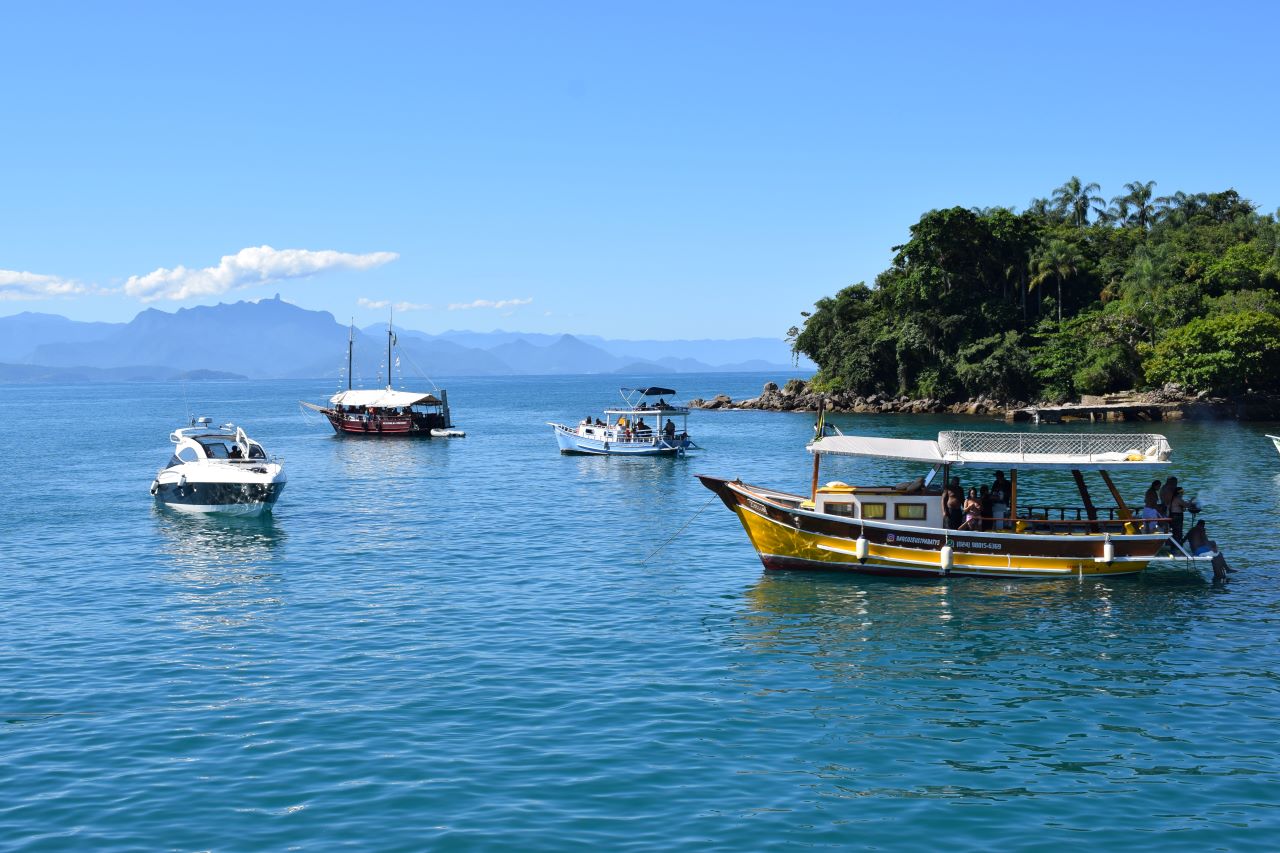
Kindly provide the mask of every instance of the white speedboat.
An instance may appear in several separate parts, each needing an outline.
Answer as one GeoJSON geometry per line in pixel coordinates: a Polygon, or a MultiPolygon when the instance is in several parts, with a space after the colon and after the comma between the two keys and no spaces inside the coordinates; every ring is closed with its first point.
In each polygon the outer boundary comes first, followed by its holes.
{"type": "Polygon", "coordinates": [[[688,406],[669,404],[664,398],[674,396],[676,392],[668,387],[620,388],[624,406],[605,410],[605,420],[586,418],[575,427],[550,421],[561,453],[574,454],[632,456],[676,456],[698,448],[690,438],[687,429],[688,406]]]}
{"type": "Polygon", "coordinates": [[[210,418],[193,419],[191,427],[175,430],[169,438],[177,446],[167,465],[159,471],[150,488],[151,494],[164,506],[181,512],[256,515],[270,511],[285,486],[286,478],[281,460],[268,456],[261,445],[247,436],[243,429],[231,424],[213,427],[210,418]]]}

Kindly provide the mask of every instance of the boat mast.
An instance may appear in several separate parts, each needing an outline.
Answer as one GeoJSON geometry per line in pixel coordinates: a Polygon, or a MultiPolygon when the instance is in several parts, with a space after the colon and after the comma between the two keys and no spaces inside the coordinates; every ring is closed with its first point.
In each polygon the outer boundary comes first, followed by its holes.
{"type": "Polygon", "coordinates": [[[354,326],[354,318],[352,318],[349,329],[348,352],[347,377],[348,381],[348,391],[352,390],[352,357],[354,326]]]}
{"type": "Polygon", "coordinates": [[[392,366],[391,359],[392,355],[393,327],[393,308],[389,308],[389,315],[387,349],[387,389],[390,390],[392,386],[392,366]]]}

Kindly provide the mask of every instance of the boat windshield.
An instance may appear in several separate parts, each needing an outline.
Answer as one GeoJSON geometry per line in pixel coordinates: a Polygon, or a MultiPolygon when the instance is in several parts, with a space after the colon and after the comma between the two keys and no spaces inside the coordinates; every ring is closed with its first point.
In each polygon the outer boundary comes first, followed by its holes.
{"type": "Polygon", "coordinates": [[[220,440],[208,438],[198,438],[197,441],[204,449],[207,456],[214,459],[225,459],[230,458],[230,453],[226,443],[220,440]]]}

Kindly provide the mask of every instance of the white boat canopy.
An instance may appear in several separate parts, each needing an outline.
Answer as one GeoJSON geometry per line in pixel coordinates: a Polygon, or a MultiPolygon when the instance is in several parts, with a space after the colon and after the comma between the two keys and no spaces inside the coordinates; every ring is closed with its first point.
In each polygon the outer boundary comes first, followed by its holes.
{"type": "Polygon", "coordinates": [[[368,389],[346,390],[333,395],[330,399],[330,404],[337,405],[377,408],[395,408],[416,405],[440,405],[441,401],[430,393],[399,391],[388,389],[368,389]]]}
{"type": "Polygon", "coordinates": [[[810,443],[807,449],[812,453],[902,460],[937,465],[947,464],[1010,468],[1109,469],[1168,465],[1171,452],[1167,439],[1163,435],[1130,433],[1112,434],[1059,434],[949,431],[939,433],[937,441],[844,435],[825,436],[810,443]]]}

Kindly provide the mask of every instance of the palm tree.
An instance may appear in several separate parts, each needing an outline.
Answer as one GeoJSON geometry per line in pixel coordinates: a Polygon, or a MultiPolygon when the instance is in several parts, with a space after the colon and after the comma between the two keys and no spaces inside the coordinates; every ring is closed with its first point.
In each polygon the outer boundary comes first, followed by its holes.
{"type": "Polygon", "coordinates": [[[1159,218],[1179,225],[1187,222],[1192,214],[1199,210],[1208,197],[1204,192],[1190,195],[1182,191],[1176,191],[1173,195],[1160,197],[1155,199],[1155,204],[1159,206],[1158,213],[1159,218]]]}
{"type": "Polygon", "coordinates": [[[1092,205],[1104,201],[1102,197],[1094,195],[1101,187],[1096,182],[1083,185],[1078,177],[1072,176],[1068,181],[1054,191],[1053,197],[1060,212],[1067,215],[1077,227],[1087,224],[1089,211],[1092,205]]]}
{"type": "Polygon", "coordinates": [[[1130,216],[1127,199],[1117,196],[1107,208],[1095,205],[1093,209],[1097,217],[1096,221],[1102,224],[1125,223],[1130,216]]]}
{"type": "Polygon", "coordinates": [[[1138,325],[1148,332],[1153,345],[1161,322],[1172,323],[1174,319],[1166,285],[1174,253],[1172,244],[1162,243],[1152,248],[1145,245],[1139,246],[1133,254],[1129,268],[1124,275],[1120,285],[1125,308],[1134,318],[1138,325]]]}
{"type": "Polygon", "coordinates": [[[1140,180],[1124,184],[1129,193],[1113,198],[1111,202],[1124,212],[1122,221],[1126,224],[1134,224],[1146,231],[1157,213],[1152,197],[1152,189],[1156,183],[1155,181],[1140,182],[1140,180]]]}
{"type": "Polygon", "coordinates": [[[1032,269],[1034,273],[1029,282],[1029,288],[1035,288],[1051,278],[1056,279],[1057,289],[1057,306],[1059,327],[1062,322],[1062,284],[1065,279],[1073,277],[1079,272],[1084,260],[1074,245],[1062,239],[1052,239],[1032,260],[1032,269]]]}
{"type": "Polygon", "coordinates": [[[1041,197],[1037,197],[1032,199],[1027,209],[1027,213],[1045,220],[1052,220],[1059,216],[1050,199],[1041,197]]]}

